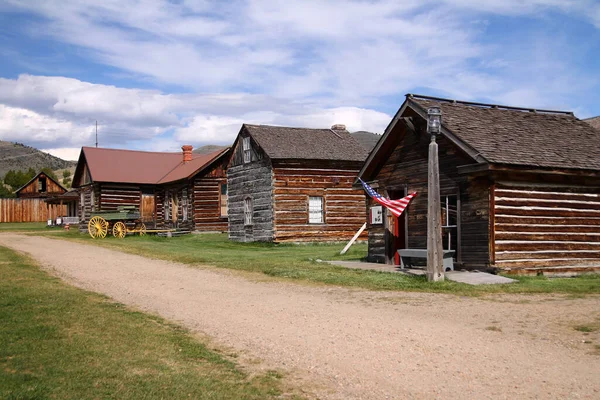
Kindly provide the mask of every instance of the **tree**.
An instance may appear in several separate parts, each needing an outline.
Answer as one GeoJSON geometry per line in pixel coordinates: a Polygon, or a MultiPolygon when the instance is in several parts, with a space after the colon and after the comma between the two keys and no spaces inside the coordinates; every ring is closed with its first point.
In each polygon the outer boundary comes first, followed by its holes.
{"type": "Polygon", "coordinates": [[[52,169],[48,167],[45,167],[41,169],[41,172],[45,173],[46,175],[56,181],[58,181],[58,179],[56,175],[52,169]]]}
{"type": "Polygon", "coordinates": [[[63,173],[63,178],[66,179],[70,177],[71,175],[71,171],[69,170],[64,170],[63,173]]]}
{"type": "Polygon", "coordinates": [[[0,181],[0,198],[8,198],[15,197],[15,194],[0,181]]]}

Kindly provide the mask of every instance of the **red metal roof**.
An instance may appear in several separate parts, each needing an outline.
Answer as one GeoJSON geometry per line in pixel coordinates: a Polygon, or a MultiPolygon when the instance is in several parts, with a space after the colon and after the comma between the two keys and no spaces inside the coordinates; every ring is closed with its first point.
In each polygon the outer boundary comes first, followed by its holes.
{"type": "Polygon", "coordinates": [[[200,171],[229,150],[227,149],[220,150],[206,155],[192,154],[192,161],[184,163],[182,153],[153,152],[87,147],[83,147],[77,170],[80,170],[79,165],[84,159],[88,167],[93,182],[111,182],[145,184],[161,184],[188,178],[200,171]]]}

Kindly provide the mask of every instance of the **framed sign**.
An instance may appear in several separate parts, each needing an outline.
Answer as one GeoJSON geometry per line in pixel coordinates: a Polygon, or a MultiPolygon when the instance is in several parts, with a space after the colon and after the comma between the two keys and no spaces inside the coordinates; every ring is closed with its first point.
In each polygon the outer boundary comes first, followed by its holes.
{"type": "Polygon", "coordinates": [[[382,224],[383,222],[383,207],[380,205],[376,206],[371,206],[370,208],[370,212],[369,213],[370,217],[369,219],[371,224],[382,224]]]}

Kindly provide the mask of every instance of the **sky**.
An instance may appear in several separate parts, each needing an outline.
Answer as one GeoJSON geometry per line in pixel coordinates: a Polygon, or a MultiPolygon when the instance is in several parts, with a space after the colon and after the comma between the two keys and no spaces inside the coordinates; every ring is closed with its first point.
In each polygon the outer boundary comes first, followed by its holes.
{"type": "Polygon", "coordinates": [[[351,131],[365,130],[382,133],[408,93],[506,105],[574,111],[580,119],[600,115],[600,0],[390,0],[350,1],[328,0],[279,1],[105,0],[101,1],[49,0],[0,0],[0,140],[24,143],[66,159],[77,159],[81,146],[94,146],[97,121],[99,146],[154,151],[180,151],[181,145],[231,144],[243,123],[322,128],[341,122],[351,131]]]}

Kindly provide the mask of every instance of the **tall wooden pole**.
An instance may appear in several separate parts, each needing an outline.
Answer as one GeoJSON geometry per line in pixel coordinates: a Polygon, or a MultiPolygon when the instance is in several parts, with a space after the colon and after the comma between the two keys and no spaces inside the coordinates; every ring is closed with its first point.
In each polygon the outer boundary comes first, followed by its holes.
{"type": "Polygon", "coordinates": [[[435,140],[435,134],[432,134],[429,149],[428,178],[428,203],[427,226],[427,277],[428,281],[444,281],[441,217],[440,195],[439,174],[438,146],[435,140]]]}

